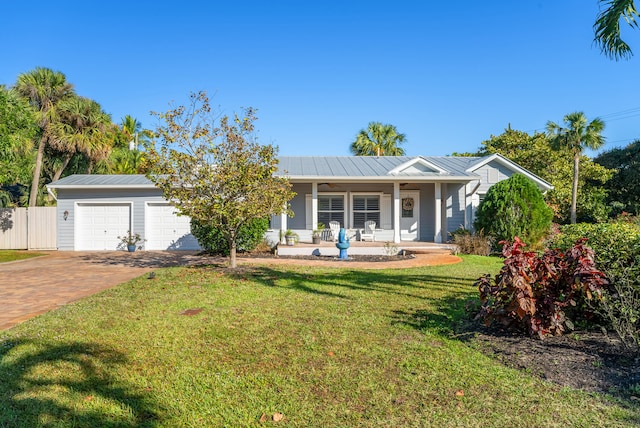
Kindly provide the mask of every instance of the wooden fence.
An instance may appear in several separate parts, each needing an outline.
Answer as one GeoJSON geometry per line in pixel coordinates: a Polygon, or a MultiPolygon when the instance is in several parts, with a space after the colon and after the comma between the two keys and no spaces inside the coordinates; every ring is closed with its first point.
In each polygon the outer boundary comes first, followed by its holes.
{"type": "Polygon", "coordinates": [[[53,250],[57,249],[57,226],[56,207],[33,207],[31,208],[6,208],[0,209],[0,249],[41,250],[53,250]]]}

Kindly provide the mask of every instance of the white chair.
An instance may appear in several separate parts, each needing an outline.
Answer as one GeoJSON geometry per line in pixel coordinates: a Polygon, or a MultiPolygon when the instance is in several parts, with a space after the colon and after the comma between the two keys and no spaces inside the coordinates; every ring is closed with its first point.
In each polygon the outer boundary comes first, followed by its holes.
{"type": "Polygon", "coordinates": [[[366,221],[364,225],[365,226],[363,230],[361,231],[360,235],[360,239],[361,241],[370,240],[373,242],[375,241],[375,234],[376,222],[374,221],[366,221]]]}
{"type": "Polygon", "coordinates": [[[338,241],[338,237],[340,229],[340,222],[336,221],[331,221],[330,220],[329,225],[331,232],[333,241],[336,242],[338,241]]]}

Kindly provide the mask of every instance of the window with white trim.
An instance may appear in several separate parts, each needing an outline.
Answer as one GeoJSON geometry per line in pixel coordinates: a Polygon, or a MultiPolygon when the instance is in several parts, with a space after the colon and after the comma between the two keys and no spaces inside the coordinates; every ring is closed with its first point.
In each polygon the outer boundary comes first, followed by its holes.
{"type": "Polygon", "coordinates": [[[353,195],[353,228],[364,228],[365,221],[375,221],[378,228],[381,227],[380,220],[380,195],[353,195]]]}
{"type": "Polygon", "coordinates": [[[340,222],[341,227],[345,227],[345,218],[344,214],[345,210],[344,195],[318,195],[318,222],[324,224],[328,229],[330,221],[336,221],[340,222]]]}

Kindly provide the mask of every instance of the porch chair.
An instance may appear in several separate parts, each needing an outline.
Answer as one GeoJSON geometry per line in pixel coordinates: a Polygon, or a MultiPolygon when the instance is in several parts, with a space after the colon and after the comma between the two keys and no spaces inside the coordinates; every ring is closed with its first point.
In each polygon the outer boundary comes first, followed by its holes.
{"type": "Polygon", "coordinates": [[[340,222],[336,221],[330,221],[329,224],[333,241],[337,242],[340,229],[340,222]]]}
{"type": "Polygon", "coordinates": [[[365,226],[363,230],[361,231],[360,235],[360,239],[361,241],[370,240],[373,242],[375,241],[375,234],[376,222],[374,221],[366,221],[364,225],[365,226]]]}

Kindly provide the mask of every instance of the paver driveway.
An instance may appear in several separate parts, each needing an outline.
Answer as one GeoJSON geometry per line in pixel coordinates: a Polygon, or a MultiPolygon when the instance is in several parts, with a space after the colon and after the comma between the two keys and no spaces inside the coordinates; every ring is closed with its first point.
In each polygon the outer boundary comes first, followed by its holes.
{"type": "Polygon", "coordinates": [[[45,256],[14,262],[0,264],[0,331],[9,328],[16,324],[57,307],[90,295],[134,278],[161,267],[190,264],[196,259],[192,252],[156,252],[144,251],[132,253],[122,252],[56,252],[45,252],[45,256]]]}

